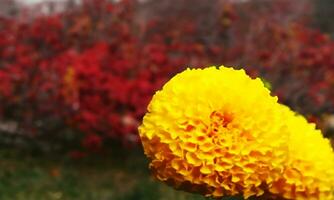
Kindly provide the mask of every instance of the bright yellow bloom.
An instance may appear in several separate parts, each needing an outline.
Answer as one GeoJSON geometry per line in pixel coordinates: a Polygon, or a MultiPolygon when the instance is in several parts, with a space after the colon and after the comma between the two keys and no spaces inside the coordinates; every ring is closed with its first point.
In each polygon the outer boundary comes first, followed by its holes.
{"type": "Polygon", "coordinates": [[[157,178],[179,189],[201,193],[207,196],[219,197],[227,195],[242,194],[246,199],[251,196],[264,196],[268,199],[278,197],[286,199],[307,200],[333,200],[334,182],[334,154],[329,142],[313,124],[308,123],[302,116],[296,114],[287,107],[277,103],[277,97],[272,97],[269,90],[265,87],[260,79],[252,79],[242,70],[236,70],[224,67],[217,68],[211,67],[204,69],[188,69],[174,77],[164,85],[163,89],[155,94],[148,107],[148,111],[139,130],[145,153],[151,161],[150,167],[157,178]]]}

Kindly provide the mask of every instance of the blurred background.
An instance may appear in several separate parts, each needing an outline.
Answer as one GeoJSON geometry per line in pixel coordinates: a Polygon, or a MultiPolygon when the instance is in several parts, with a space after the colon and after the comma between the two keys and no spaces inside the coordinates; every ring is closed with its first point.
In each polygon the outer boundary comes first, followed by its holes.
{"type": "Polygon", "coordinates": [[[316,123],[326,137],[334,141],[334,0],[127,0],[0,0],[0,200],[54,200],[58,199],[71,200],[173,200],[204,199],[203,197],[174,190],[154,180],[147,169],[148,162],[143,153],[138,136],[137,129],[153,94],[172,76],[188,67],[202,67],[222,64],[245,69],[250,76],[261,78],[265,84],[280,101],[303,115],[311,122],[316,123]]]}

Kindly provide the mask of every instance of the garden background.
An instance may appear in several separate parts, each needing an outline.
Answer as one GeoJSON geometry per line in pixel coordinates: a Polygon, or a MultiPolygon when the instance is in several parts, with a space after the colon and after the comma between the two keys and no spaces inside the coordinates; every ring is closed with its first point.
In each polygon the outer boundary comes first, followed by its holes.
{"type": "Polygon", "coordinates": [[[170,200],[203,199],[203,197],[173,190],[151,177],[147,168],[148,162],[143,153],[138,136],[137,130],[151,97],[169,78],[188,67],[202,67],[222,64],[245,69],[251,77],[261,77],[265,84],[280,101],[305,116],[311,122],[315,122],[324,135],[334,141],[334,2],[330,0],[124,0],[117,1],[99,0],[77,0],[45,1],[32,5],[26,1],[0,0],[0,199],[9,200],[67,199],[100,200],[170,200]]]}

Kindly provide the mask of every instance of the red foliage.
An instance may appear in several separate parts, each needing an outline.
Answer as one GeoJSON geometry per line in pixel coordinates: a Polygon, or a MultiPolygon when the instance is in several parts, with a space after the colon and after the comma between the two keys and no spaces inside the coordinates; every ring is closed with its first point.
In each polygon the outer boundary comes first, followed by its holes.
{"type": "MultiPolygon", "coordinates": [[[[204,15],[206,7],[199,7],[193,11],[169,12],[154,13],[154,9],[146,13],[136,11],[143,6],[135,1],[122,1],[117,4],[102,0],[83,1],[82,5],[63,13],[47,16],[39,16],[29,22],[3,18],[0,21],[0,92],[1,118],[18,121],[28,135],[36,136],[53,133],[65,127],[85,133],[81,142],[82,146],[92,151],[98,151],[103,145],[105,139],[111,138],[120,140],[125,144],[138,142],[137,127],[154,92],[173,75],[188,66],[201,67],[216,64],[234,64],[246,67],[247,72],[253,76],[262,76],[271,82],[274,91],[284,103],[305,114],[318,115],[324,112],[334,112],[334,70],[334,42],[324,34],[306,27],[303,18],[295,13],[297,8],[292,2],[279,0],[271,1],[264,9],[256,3],[247,3],[233,4],[229,3],[217,4],[220,8],[209,16],[204,15]],[[295,18],[288,18],[289,13],[294,13],[295,18]],[[203,18],[207,23],[207,28],[203,24],[203,18]]],[[[74,152],[72,157],[83,157],[82,153],[74,152]]],[[[188,5],[190,1],[182,0],[179,5],[188,5]]]]}

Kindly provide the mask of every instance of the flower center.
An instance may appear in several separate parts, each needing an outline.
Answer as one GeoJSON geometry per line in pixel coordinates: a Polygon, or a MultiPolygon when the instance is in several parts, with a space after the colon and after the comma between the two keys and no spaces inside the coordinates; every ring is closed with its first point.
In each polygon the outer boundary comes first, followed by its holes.
{"type": "Polygon", "coordinates": [[[228,113],[224,113],[217,111],[213,111],[210,115],[211,123],[211,127],[216,128],[218,129],[222,127],[227,128],[228,124],[230,124],[231,123],[233,119],[232,115],[228,113]]]}

